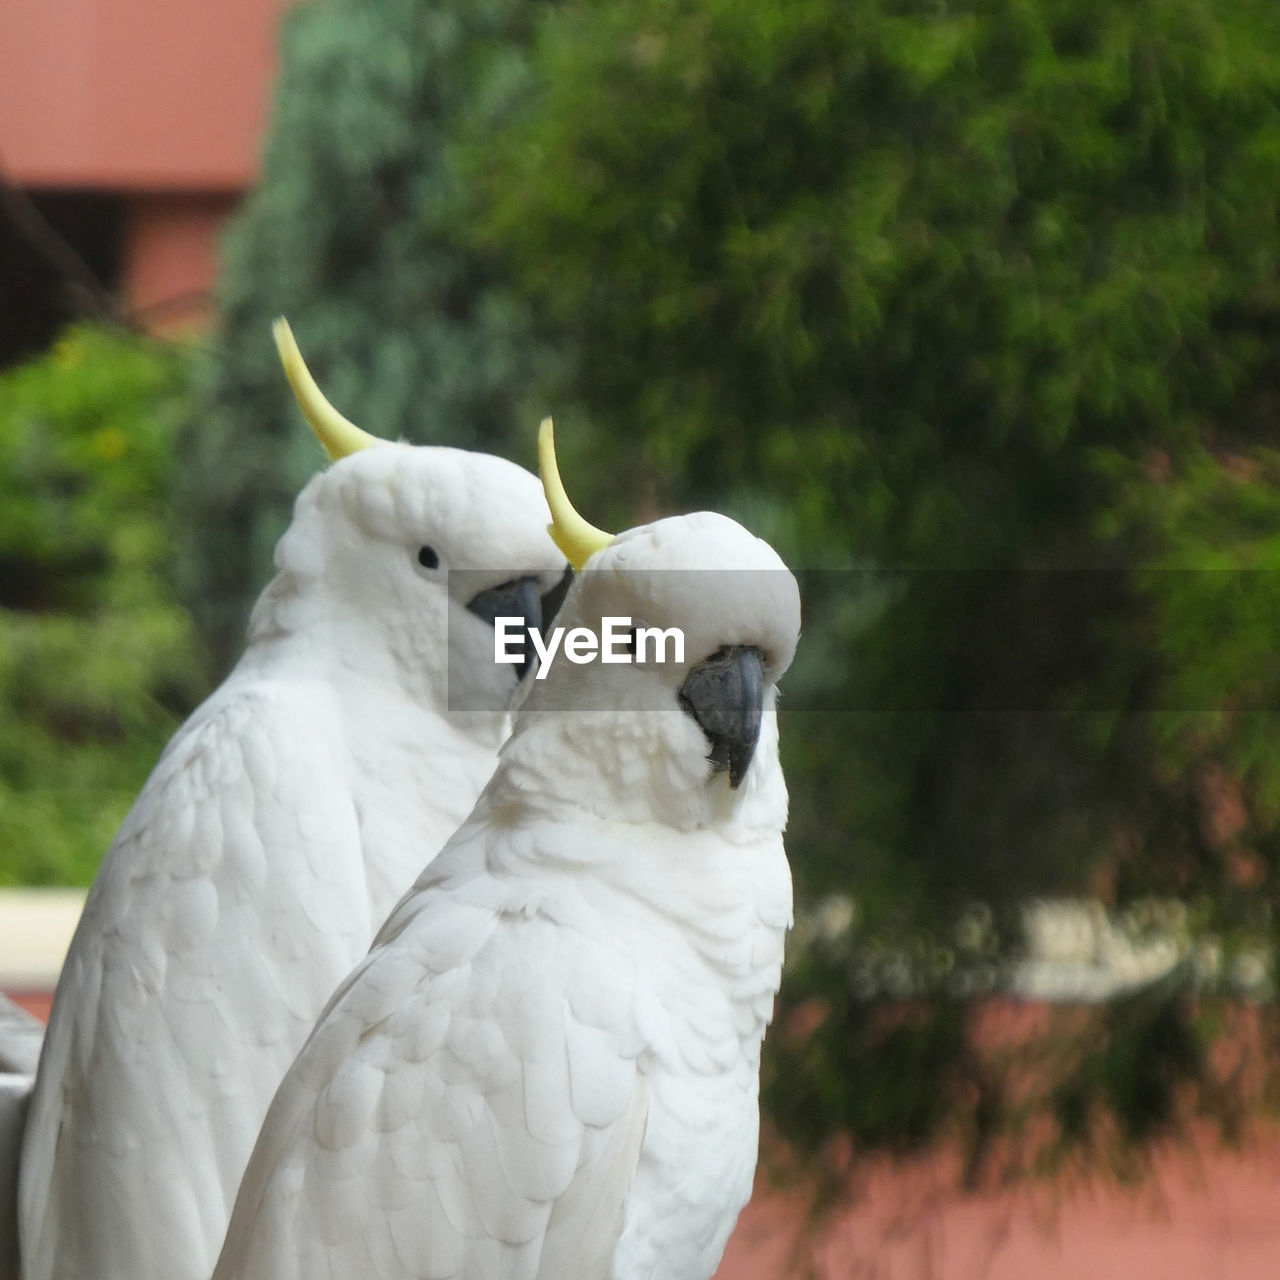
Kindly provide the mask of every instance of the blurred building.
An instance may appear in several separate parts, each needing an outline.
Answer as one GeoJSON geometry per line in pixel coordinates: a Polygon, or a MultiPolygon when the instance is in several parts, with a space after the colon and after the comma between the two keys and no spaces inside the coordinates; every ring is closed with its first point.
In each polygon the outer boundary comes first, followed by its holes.
{"type": "Polygon", "coordinates": [[[276,21],[287,0],[6,0],[0,7],[0,48],[6,52],[0,83],[0,366],[44,346],[66,320],[94,306],[100,284],[117,307],[153,329],[183,326],[207,319],[219,228],[254,175],[269,99],[276,21]]]}

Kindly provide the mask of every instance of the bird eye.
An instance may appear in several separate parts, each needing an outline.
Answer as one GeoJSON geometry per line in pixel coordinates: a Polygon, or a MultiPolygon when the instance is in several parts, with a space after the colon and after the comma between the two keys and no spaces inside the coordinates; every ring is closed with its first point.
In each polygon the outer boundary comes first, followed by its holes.
{"type": "Polygon", "coordinates": [[[439,557],[435,549],[430,546],[422,546],[418,552],[418,563],[423,567],[427,569],[436,569],[439,565],[439,557]]]}

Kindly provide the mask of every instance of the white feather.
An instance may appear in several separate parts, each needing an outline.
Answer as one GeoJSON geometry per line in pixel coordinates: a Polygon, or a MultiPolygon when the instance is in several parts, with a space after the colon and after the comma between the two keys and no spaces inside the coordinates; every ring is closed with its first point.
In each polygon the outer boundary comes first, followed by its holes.
{"type": "MultiPolygon", "coordinates": [[[[240,1190],[213,1280],[708,1280],[751,1185],[757,1144],[759,1053],[790,915],[790,880],[782,844],[786,797],[778,762],[772,691],[749,777],[737,793],[711,771],[703,732],[678,703],[681,670],[614,666],[590,677],[583,668],[554,669],[527,698],[498,768],[474,812],[391,915],[368,957],[343,984],[276,1094],[240,1190]],[[359,1162],[334,1159],[335,1134],[360,1149],[359,1162]]],[[[789,663],[799,626],[795,583],[770,550],[721,517],[695,517],[634,532],[592,560],[563,607],[566,625],[597,615],[601,592],[625,616],[628,578],[612,570],[644,566],[646,545],[661,568],[753,562],[786,579],[748,609],[730,575],[698,592],[695,663],[725,644],[760,647],[772,681],[789,663]]],[[[644,603],[651,621],[686,622],[683,594],[664,613],[661,588],[647,580],[644,603]]]]}
{"type": "MultiPolygon", "coordinates": [[[[536,479],[508,462],[451,450],[385,444],[338,462],[306,487],[277,553],[278,573],[255,608],[247,651],[235,671],[173,738],[103,861],[60,979],[26,1131],[21,1174],[20,1223],[26,1280],[208,1280],[247,1158],[277,1084],[337,985],[365,952],[379,923],[472,805],[495,761],[515,680],[511,669],[492,666],[491,632],[454,597],[446,570],[466,569],[469,593],[530,572],[549,590],[564,566],[545,533],[546,509],[536,479]],[[467,673],[471,713],[449,714],[450,650],[455,671],[467,673]],[[423,544],[437,551],[441,572],[428,575],[417,562],[423,544]]],[[[318,1126],[349,1178],[357,1175],[382,1078],[354,1070],[333,1083],[327,1121],[318,1126]]]]}

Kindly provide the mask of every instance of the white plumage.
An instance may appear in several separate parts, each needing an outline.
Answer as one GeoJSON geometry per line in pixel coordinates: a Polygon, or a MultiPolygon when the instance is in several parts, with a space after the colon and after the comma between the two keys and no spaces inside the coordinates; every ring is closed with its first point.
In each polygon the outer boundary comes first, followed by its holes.
{"type": "Polygon", "coordinates": [[[340,988],[276,1094],[242,1185],[214,1280],[707,1280],[750,1189],[757,1154],[759,1049],[778,983],[792,894],[782,840],[787,798],[777,755],[774,684],[793,656],[800,618],[795,583],[771,549],[722,516],[672,518],[625,534],[591,558],[557,620],[597,628],[605,614],[686,631],[685,664],[554,666],[529,692],[495,774],[471,816],[392,914],[367,958],[340,988]],[[680,702],[694,672],[716,653],[743,650],[758,657],[759,739],[738,788],[708,760],[710,734],[680,702]]]}
{"type": "Polygon", "coordinates": [[[516,682],[515,668],[493,666],[493,631],[459,596],[530,574],[544,593],[558,582],[565,563],[545,533],[547,509],[535,477],[502,459],[448,449],[382,443],[342,459],[304,488],[276,554],[278,573],[255,607],[246,652],[234,671],[171,740],[101,865],[59,982],[26,1132],[20,1187],[20,1222],[25,1280],[208,1280],[246,1160],[275,1088],[338,982],[364,954],[379,923],[471,807],[492,770],[516,682]],[[449,713],[450,667],[470,709],[449,713]]]}

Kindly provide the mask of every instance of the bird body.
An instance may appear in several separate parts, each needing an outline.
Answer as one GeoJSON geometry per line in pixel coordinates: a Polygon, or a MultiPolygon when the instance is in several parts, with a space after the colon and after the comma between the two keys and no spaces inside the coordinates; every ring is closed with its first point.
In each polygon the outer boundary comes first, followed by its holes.
{"type": "Polygon", "coordinates": [[[790,885],[780,840],[735,844],[700,833],[674,843],[664,831],[613,833],[590,821],[558,827],[553,860],[538,844],[537,827],[509,810],[499,827],[487,804],[389,922],[371,956],[344,986],[274,1102],[227,1241],[227,1254],[244,1249],[217,1277],[298,1277],[331,1272],[338,1276],[473,1278],[656,1276],[693,1280],[710,1275],[750,1188],[756,1159],[759,1045],[772,1008],[790,910],[790,885]]]}
{"type": "Polygon", "coordinates": [[[603,614],[633,612],[650,623],[686,625],[690,661],[677,666],[557,667],[527,695],[495,773],[470,817],[392,913],[369,955],[338,990],[273,1100],[239,1194],[214,1280],[355,1280],[708,1280],[751,1185],[757,1152],[759,1051],[779,980],[792,891],[782,840],[787,798],[778,759],[773,685],[793,655],[799,620],[794,581],[770,549],[721,516],[668,520],[625,535],[589,562],[561,609],[563,622],[598,626],[603,614]],[[725,645],[761,670],[752,739],[738,784],[717,764],[717,739],[678,697],[725,645]],[[754,567],[764,573],[680,583],[649,570],[754,567]]]}
{"type": "Polygon", "coordinates": [[[364,954],[380,922],[470,808],[493,767],[516,683],[513,670],[492,665],[492,628],[453,595],[456,568],[470,585],[497,588],[523,572],[549,591],[564,569],[544,530],[545,508],[534,477],[504,460],[452,450],[383,444],[339,461],[304,488],[277,552],[277,574],[254,609],[246,652],[234,671],[172,738],[108,851],[89,896],[57,988],[24,1142],[19,1196],[25,1280],[208,1280],[246,1160],[276,1086],[338,983],[364,954]],[[468,673],[469,711],[450,712],[449,669],[468,673]],[[424,545],[437,563],[424,569],[424,545]]]}

